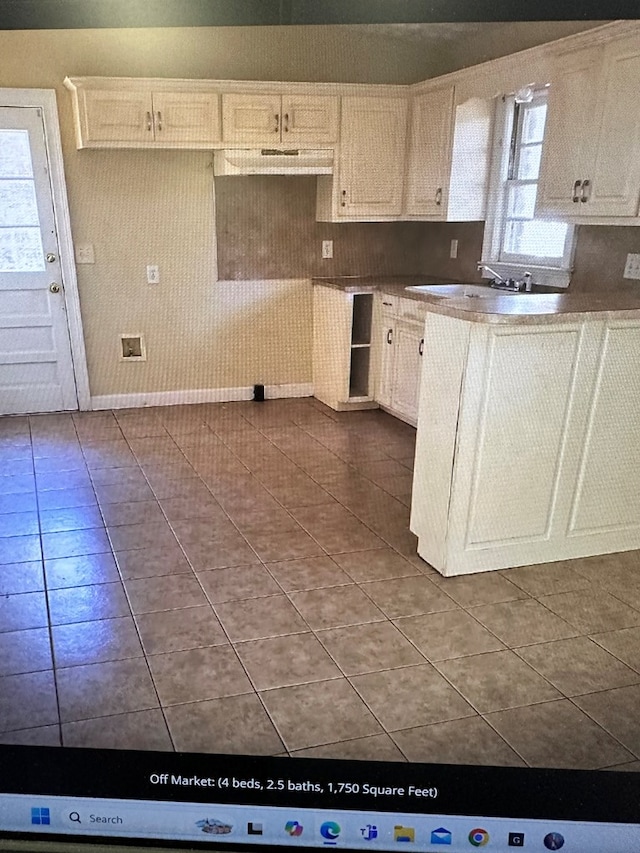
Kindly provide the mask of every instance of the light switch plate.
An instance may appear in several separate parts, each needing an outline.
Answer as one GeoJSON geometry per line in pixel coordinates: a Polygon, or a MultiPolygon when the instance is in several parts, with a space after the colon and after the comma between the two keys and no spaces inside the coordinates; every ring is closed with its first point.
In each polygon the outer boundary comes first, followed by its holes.
{"type": "Polygon", "coordinates": [[[636,279],[640,280],[640,254],[629,254],[628,253],[623,276],[626,279],[636,279]]]}
{"type": "Polygon", "coordinates": [[[77,264],[94,264],[95,260],[94,245],[89,243],[85,244],[77,244],[75,248],[75,256],[77,264]]]}
{"type": "Polygon", "coordinates": [[[450,258],[455,260],[458,256],[458,239],[452,239],[450,245],[450,258]]]}
{"type": "Polygon", "coordinates": [[[322,259],[329,259],[333,258],[333,240],[322,240],[322,259]]]}
{"type": "Polygon", "coordinates": [[[159,284],[160,280],[159,273],[159,267],[156,265],[147,265],[146,269],[147,279],[147,284],[159,284]]]}

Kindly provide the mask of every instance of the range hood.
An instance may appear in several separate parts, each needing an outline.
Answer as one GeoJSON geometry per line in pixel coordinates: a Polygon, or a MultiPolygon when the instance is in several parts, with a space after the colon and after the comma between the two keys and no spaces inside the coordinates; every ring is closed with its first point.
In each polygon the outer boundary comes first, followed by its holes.
{"type": "Polygon", "coordinates": [[[237,175],[329,175],[333,173],[333,149],[262,149],[232,149],[218,150],[214,152],[214,175],[222,176],[237,175]]]}

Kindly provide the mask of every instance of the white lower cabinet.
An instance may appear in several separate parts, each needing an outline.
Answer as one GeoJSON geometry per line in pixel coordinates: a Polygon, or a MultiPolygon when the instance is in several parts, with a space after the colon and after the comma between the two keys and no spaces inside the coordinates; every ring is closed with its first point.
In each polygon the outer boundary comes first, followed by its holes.
{"type": "Polygon", "coordinates": [[[376,315],[375,334],[377,370],[376,399],[378,403],[403,420],[414,425],[417,423],[423,346],[424,309],[417,301],[383,295],[379,299],[376,315]]]}
{"type": "Polygon", "coordinates": [[[426,327],[410,528],[418,537],[418,554],[445,576],[456,575],[636,549],[640,548],[640,450],[635,426],[640,420],[640,375],[636,367],[640,341],[639,319],[580,318],[546,325],[488,325],[428,313],[426,327]]]}

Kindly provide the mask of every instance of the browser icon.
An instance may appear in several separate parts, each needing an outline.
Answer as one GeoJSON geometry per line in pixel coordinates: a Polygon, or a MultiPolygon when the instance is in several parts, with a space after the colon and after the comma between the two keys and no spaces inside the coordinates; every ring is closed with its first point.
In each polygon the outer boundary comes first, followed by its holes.
{"type": "Polygon", "coordinates": [[[452,845],[452,835],[450,831],[443,827],[439,827],[431,832],[431,836],[430,840],[431,844],[452,845]]]}

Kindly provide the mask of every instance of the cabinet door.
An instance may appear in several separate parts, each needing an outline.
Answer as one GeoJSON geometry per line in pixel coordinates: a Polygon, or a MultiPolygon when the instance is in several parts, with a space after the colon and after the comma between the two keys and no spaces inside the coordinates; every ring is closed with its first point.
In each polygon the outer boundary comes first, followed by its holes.
{"type": "Polygon", "coordinates": [[[220,138],[218,95],[206,93],[189,93],[183,92],[159,93],[153,92],[154,129],[156,143],[197,143],[218,142],[220,138]]]}
{"type": "Polygon", "coordinates": [[[141,92],[97,90],[82,90],[79,94],[82,107],[83,138],[86,144],[108,142],[129,142],[154,143],[151,93],[141,92]]]}
{"type": "Polygon", "coordinates": [[[341,143],[336,190],[339,194],[338,215],[349,217],[394,216],[401,214],[407,104],[405,98],[345,97],[342,102],[341,143]]]}
{"type": "Polygon", "coordinates": [[[421,372],[423,331],[421,327],[400,322],[396,328],[394,368],[393,372],[391,408],[415,422],[417,421],[419,397],[419,388],[421,372]]]}
{"type": "Polygon", "coordinates": [[[275,143],[280,141],[280,125],[281,99],[279,95],[241,94],[222,95],[222,110],[223,142],[234,142],[275,143]]]}
{"type": "Polygon", "coordinates": [[[338,130],[338,98],[333,96],[282,96],[282,142],[307,143],[320,146],[324,143],[332,143],[336,141],[338,130]]]}
{"type": "Polygon", "coordinates": [[[594,117],[586,119],[586,131],[596,137],[598,142],[591,171],[584,176],[590,180],[590,185],[585,191],[588,202],[580,205],[580,214],[586,216],[636,216],[638,212],[638,200],[640,192],[640,109],[637,96],[640,91],[640,41],[636,39],[613,43],[606,48],[601,93],[601,106],[594,117]]]}
{"type": "Polygon", "coordinates": [[[546,124],[536,207],[536,214],[566,214],[574,216],[584,215],[587,204],[580,202],[581,182],[589,177],[592,165],[597,120],[595,95],[603,54],[603,48],[583,50],[564,58],[556,65],[549,93],[549,105],[546,124]]]}
{"type": "Polygon", "coordinates": [[[376,398],[377,402],[385,406],[392,407],[392,394],[395,351],[394,338],[396,322],[394,316],[382,310],[380,314],[380,322],[378,330],[379,367],[376,398]]]}
{"type": "Polygon", "coordinates": [[[409,158],[406,179],[406,213],[441,216],[446,216],[448,190],[451,162],[454,106],[454,91],[453,86],[429,92],[415,97],[411,105],[411,125],[409,158]]]}

